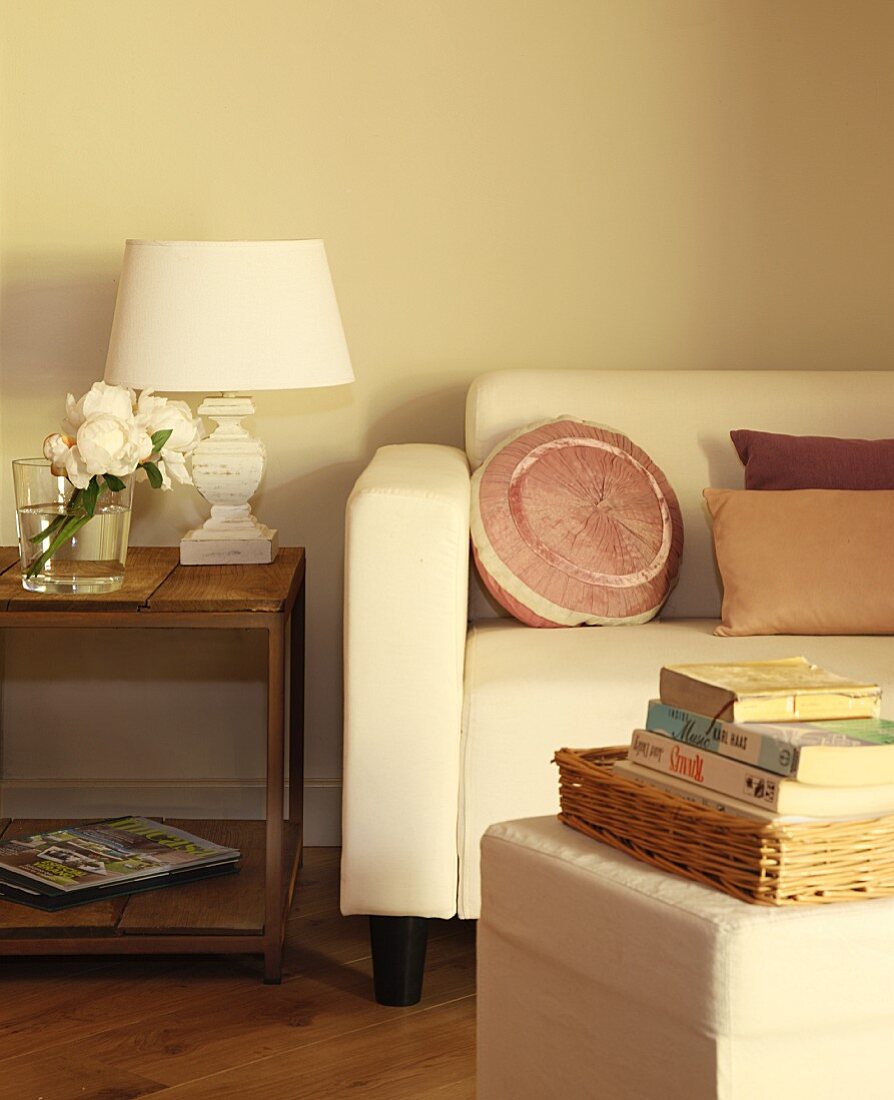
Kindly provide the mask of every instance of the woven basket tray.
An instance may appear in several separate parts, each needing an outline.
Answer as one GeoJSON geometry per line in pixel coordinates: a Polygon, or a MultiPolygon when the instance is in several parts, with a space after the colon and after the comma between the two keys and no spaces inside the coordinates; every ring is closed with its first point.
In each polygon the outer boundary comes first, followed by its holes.
{"type": "Polygon", "coordinates": [[[560,773],[560,820],[587,835],[657,867],[714,887],[746,902],[769,905],[815,904],[894,895],[894,814],[872,819],[787,824],[767,823],[708,808],[612,772],[611,764],[626,757],[627,747],[586,750],[559,749],[555,757],[560,773]]]}

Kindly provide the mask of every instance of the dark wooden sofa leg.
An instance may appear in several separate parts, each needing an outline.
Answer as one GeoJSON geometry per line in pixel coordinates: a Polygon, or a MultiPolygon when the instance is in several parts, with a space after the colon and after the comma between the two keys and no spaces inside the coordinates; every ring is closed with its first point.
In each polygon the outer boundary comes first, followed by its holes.
{"type": "Polygon", "coordinates": [[[428,931],[428,919],[414,916],[370,916],[370,935],[373,964],[375,999],[380,1004],[388,1006],[409,1006],[417,1003],[421,997],[428,931]]]}

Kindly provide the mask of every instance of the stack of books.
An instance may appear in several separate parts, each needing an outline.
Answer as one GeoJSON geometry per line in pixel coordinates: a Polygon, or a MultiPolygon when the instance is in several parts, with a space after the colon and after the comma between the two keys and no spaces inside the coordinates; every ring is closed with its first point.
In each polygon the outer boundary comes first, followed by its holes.
{"type": "Polygon", "coordinates": [[[894,813],[894,722],[879,717],[881,692],[877,685],[852,681],[798,658],[738,664],[671,665],[660,670],[660,698],[649,702],[645,728],[634,731],[627,758],[613,765],[618,773],[698,803],[742,816],[776,821],[876,816],[894,813]]]}
{"type": "Polygon", "coordinates": [[[104,898],[143,891],[235,872],[240,851],[222,846],[156,821],[138,817],[122,817],[0,840],[0,897],[47,911],[55,911],[104,898]]]}

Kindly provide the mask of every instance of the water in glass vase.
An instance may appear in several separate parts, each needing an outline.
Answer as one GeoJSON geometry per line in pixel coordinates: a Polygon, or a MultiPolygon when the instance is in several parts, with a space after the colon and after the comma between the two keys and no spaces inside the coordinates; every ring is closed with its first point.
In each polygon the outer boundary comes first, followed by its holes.
{"type": "Polygon", "coordinates": [[[131,513],[131,508],[109,503],[100,505],[93,516],[69,539],[59,546],[35,573],[34,566],[47,550],[68,514],[64,505],[57,503],[40,503],[17,508],[17,515],[23,587],[31,591],[46,593],[97,593],[114,591],[123,584],[131,513]]]}

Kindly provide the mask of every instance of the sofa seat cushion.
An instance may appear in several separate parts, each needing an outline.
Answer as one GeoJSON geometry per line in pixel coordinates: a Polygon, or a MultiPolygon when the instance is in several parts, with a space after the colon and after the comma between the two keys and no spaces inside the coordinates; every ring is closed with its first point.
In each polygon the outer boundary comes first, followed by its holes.
{"type": "Polygon", "coordinates": [[[894,718],[894,639],[885,637],[789,636],[728,638],[715,636],[716,619],[660,621],[614,628],[535,630],[509,619],[473,624],[467,639],[459,801],[460,876],[458,910],[461,917],[476,918],[479,910],[479,843],[487,827],[497,821],[558,812],[558,774],[551,757],[559,746],[582,748],[628,743],[633,729],[645,720],[647,701],[657,695],[660,666],[669,663],[743,661],[799,655],[842,675],[878,682],[883,690],[882,715],[894,718]]]}

